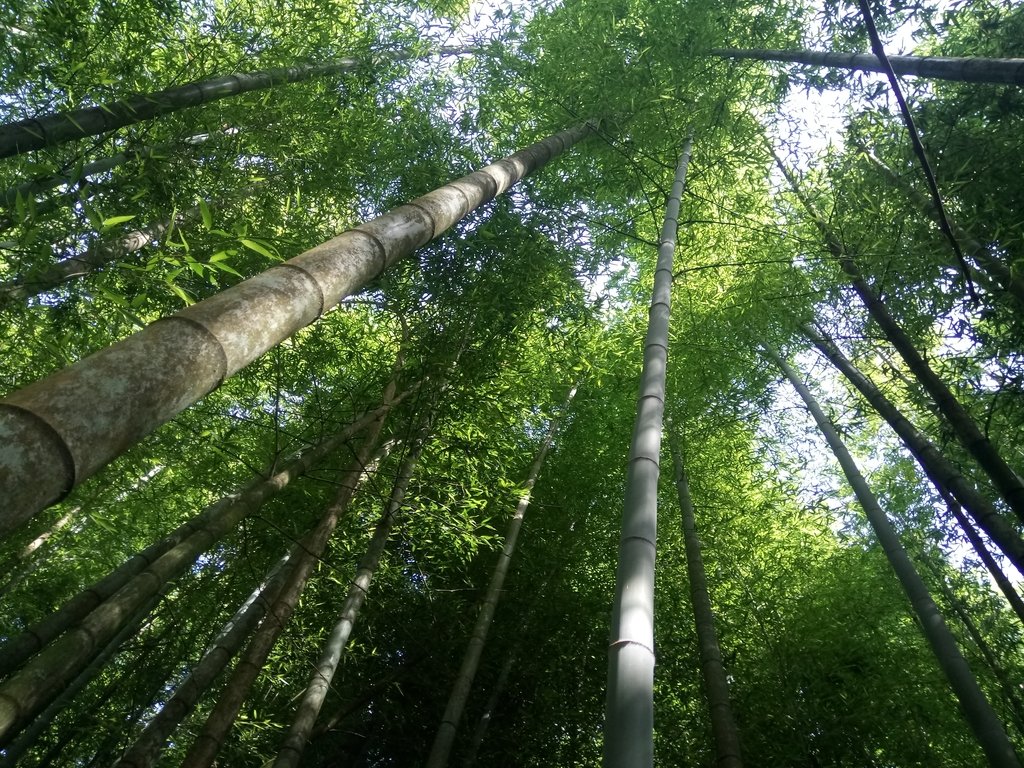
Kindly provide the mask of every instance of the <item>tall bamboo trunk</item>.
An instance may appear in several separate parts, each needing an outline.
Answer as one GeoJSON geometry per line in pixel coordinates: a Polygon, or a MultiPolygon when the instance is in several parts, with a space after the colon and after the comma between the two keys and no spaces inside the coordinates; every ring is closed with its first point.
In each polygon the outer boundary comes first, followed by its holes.
{"type": "Polygon", "coordinates": [[[673,459],[676,486],[681,514],[689,584],[697,634],[702,675],[708,699],[712,732],[716,754],[716,765],[726,768],[742,768],[742,763],[739,736],[729,699],[728,682],[722,659],[701,551],[701,544],[696,531],[695,511],[683,462],[678,436],[674,430],[670,430],[669,441],[673,459]]]}
{"type": "Polygon", "coordinates": [[[433,413],[427,417],[414,442],[408,449],[391,492],[387,507],[376,525],[368,546],[357,567],[337,622],[324,644],[320,658],[299,703],[295,717],[273,764],[274,768],[294,768],[298,765],[337,668],[371,584],[394,523],[400,512],[404,498],[430,431],[433,413]]]}
{"type": "Polygon", "coordinates": [[[373,423],[416,389],[411,387],[393,400],[365,413],[334,435],[306,450],[292,455],[269,477],[257,477],[230,494],[209,505],[202,511],[166,536],[135,555],[108,575],[73,597],[59,609],[0,646],[0,678],[10,674],[49,643],[87,616],[98,606],[115,594],[164,555],[221,517],[230,513],[233,507],[247,499],[275,493],[337,449],[341,444],[373,423]]]}
{"type": "Polygon", "coordinates": [[[277,639],[286,626],[311,575],[340,519],[345,513],[363,479],[374,470],[378,461],[387,456],[393,443],[378,448],[384,420],[380,420],[367,436],[346,472],[340,488],[316,527],[300,543],[297,561],[281,590],[267,612],[267,616],[252,638],[182,763],[182,768],[205,768],[212,764],[277,639]]]}
{"type": "Polygon", "coordinates": [[[1024,539],[996,508],[920,430],[906,418],[869,378],[862,373],[839,349],[832,340],[811,326],[805,325],[802,331],[812,343],[856,388],[897,434],[939,492],[943,493],[948,489],[1021,572],[1024,572],[1024,539]]]}
{"type": "MultiPolygon", "coordinates": [[[[530,503],[532,490],[535,485],[557,430],[557,421],[552,418],[546,434],[530,468],[523,487],[524,491],[518,502],[507,530],[503,547],[496,564],[462,661],[451,690],[442,719],[426,763],[426,768],[443,768],[448,765],[449,757],[476,674],[524,519],[530,503]]],[[[574,386],[563,408],[567,409],[576,391],[574,386]]]]}
{"type": "Polygon", "coordinates": [[[190,667],[188,674],[148,723],[126,752],[114,763],[114,768],[148,768],[163,750],[167,738],[188,715],[263,618],[270,605],[280,595],[289,571],[293,568],[301,545],[297,544],[292,546],[287,554],[235,613],[197,663],[190,667]]]}
{"type": "Polygon", "coordinates": [[[929,395],[940,413],[964,447],[983,469],[1006,502],[1018,517],[1024,522],[1024,481],[1005,461],[965,408],[917,350],[913,342],[889,311],[886,305],[864,278],[857,265],[828,224],[817,212],[801,189],[794,174],[776,157],[776,163],[820,232],[829,251],[836,259],[870,315],[899,354],[922,387],[929,395]]]}
{"type": "MultiPolygon", "coordinates": [[[[328,453],[321,444],[314,450],[298,456],[269,478],[251,484],[242,492],[215,503],[216,512],[208,515],[202,524],[136,574],[128,578],[120,589],[89,612],[79,624],[70,628],[0,686],[0,748],[26,725],[36,713],[46,706],[119,630],[127,617],[171,580],[180,576],[193,566],[198,557],[296,477],[301,475],[328,453]]],[[[336,446],[356,432],[356,425],[364,426],[374,419],[363,416],[326,443],[336,446]]],[[[24,645],[38,648],[37,641],[29,635],[24,645]]],[[[386,411],[391,403],[381,407],[386,411]]]]}
{"type": "MultiPolygon", "coordinates": [[[[954,81],[1019,85],[1024,85],[1024,59],[1008,59],[973,57],[926,57],[889,55],[887,58],[896,74],[954,81]]],[[[879,58],[872,54],[833,53],[807,50],[737,49],[711,49],[712,55],[740,59],[797,63],[809,66],[819,66],[884,73],[885,69],[879,58]]]]}
{"type": "Polygon", "coordinates": [[[679,210],[692,144],[692,137],[686,143],[678,163],[661,234],[635,422],[627,468],[624,511],[611,624],[604,734],[603,768],[650,768],[653,764],[654,581],[657,521],[657,490],[660,468],[660,456],[672,280],[672,264],[676,244],[679,210]]]}
{"type": "Polygon", "coordinates": [[[590,134],[594,127],[589,122],[561,132],[340,235],[296,257],[156,323],[118,343],[8,396],[0,404],[0,498],[6,499],[0,514],[0,537],[65,494],[134,443],[221,384],[228,377],[323,314],[395,263],[590,134]]]}
{"type": "Polygon", "coordinates": [[[898,536],[835,429],[799,376],[779,355],[769,351],[767,355],[776,363],[802,399],[839,463],[870,523],[889,562],[920,621],[921,628],[960,703],[965,718],[993,768],[1020,768],[1021,764],[1001,722],[982,691],[922,580],[902,545],[898,536]]]}

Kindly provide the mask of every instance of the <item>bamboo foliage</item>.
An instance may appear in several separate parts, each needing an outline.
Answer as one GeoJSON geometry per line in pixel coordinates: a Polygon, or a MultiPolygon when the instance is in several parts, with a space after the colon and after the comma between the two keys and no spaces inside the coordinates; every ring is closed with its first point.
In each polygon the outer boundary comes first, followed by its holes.
{"type": "MultiPolygon", "coordinates": [[[[546,434],[529,470],[523,486],[524,492],[520,498],[508,526],[501,553],[494,569],[459,670],[454,681],[438,730],[426,762],[426,768],[443,768],[448,765],[451,750],[477,671],[525,516],[530,504],[531,492],[536,483],[557,430],[557,421],[552,418],[546,434]]],[[[576,393],[576,387],[572,387],[565,405],[566,410],[576,393]]]]}

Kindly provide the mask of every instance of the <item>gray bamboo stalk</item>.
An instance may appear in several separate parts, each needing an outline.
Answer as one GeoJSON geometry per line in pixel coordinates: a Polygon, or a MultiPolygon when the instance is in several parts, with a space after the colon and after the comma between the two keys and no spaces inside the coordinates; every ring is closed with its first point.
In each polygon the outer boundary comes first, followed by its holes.
{"type": "Polygon", "coordinates": [[[888,341],[898,352],[914,376],[933,401],[939,412],[949,425],[960,442],[990,478],[1002,497],[1018,517],[1024,522],[1024,481],[1005,461],[965,408],[915,347],[913,342],[889,311],[886,305],[864,278],[857,265],[825,220],[817,212],[801,189],[793,173],[776,157],[777,164],[818,229],[830,253],[836,258],[871,317],[882,331],[888,341]]]}
{"type": "Polygon", "coordinates": [[[993,768],[1020,768],[1021,764],[1001,722],[981,690],[973,673],[960,652],[953,635],[944,621],[921,578],[902,545],[898,536],[835,429],[799,376],[778,354],[767,350],[766,355],[777,364],[807,407],[838,461],[869,521],[919,620],[923,632],[960,703],[965,718],[993,768]]]}
{"type": "Polygon", "coordinates": [[[1007,577],[1002,568],[989,551],[985,543],[963,511],[960,504],[948,494],[944,494],[947,505],[971,544],[974,550],[1007,600],[1019,620],[1024,624],[1024,602],[1017,590],[1007,577]]]}
{"type": "MultiPolygon", "coordinates": [[[[1000,287],[1015,298],[1017,302],[1024,305],[1024,282],[1019,275],[1014,275],[1011,269],[991,253],[984,245],[949,218],[948,222],[955,237],[963,246],[966,252],[983,270],[979,275],[984,279],[990,277],[1000,287]]],[[[872,162],[892,184],[908,197],[919,210],[938,224],[940,215],[933,201],[916,190],[864,145],[854,142],[861,154],[872,162]]],[[[974,275],[979,276],[976,269],[974,275]]]]}
{"type": "Polygon", "coordinates": [[[590,134],[594,126],[588,122],[552,136],[338,236],[294,258],[151,325],[136,334],[57,373],[13,393],[0,402],[0,497],[6,500],[0,515],[0,536],[60,498],[138,440],[212,390],[260,355],[318,318],[404,256],[444,232],[472,210],[489,201],[590,134]]]}
{"type": "MultiPolygon", "coordinates": [[[[90,273],[139,251],[163,237],[172,227],[171,219],[164,219],[134,230],[112,241],[96,239],[83,251],[19,278],[0,283],[0,307],[22,302],[34,296],[57,287],[63,283],[90,273]]],[[[177,226],[197,216],[199,208],[180,213],[175,217],[173,225],[177,226]]]]}
{"type": "Polygon", "coordinates": [[[726,768],[742,768],[740,740],[729,699],[728,682],[722,659],[701,551],[701,544],[696,531],[695,512],[679,444],[678,434],[670,426],[669,441],[673,459],[676,486],[681,513],[688,578],[698,640],[701,669],[708,699],[712,732],[716,754],[716,765],[726,768]]]}
{"type": "MultiPolygon", "coordinates": [[[[907,75],[952,81],[1020,85],[1024,85],[1024,59],[1008,59],[973,57],[925,57],[888,55],[888,59],[894,72],[899,75],[907,75]]],[[[711,49],[712,55],[740,59],[796,63],[811,66],[819,66],[884,73],[884,66],[878,57],[872,54],[830,53],[809,50],[737,49],[711,49]]]]}
{"type": "Polygon", "coordinates": [[[297,542],[283,558],[277,562],[271,572],[229,620],[199,661],[189,669],[187,676],[179,683],[171,697],[162,705],[133,743],[115,764],[113,768],[145,768],[152,765],[164,748],[166,740],[192,710],[264,617],[268,608],[280,595],[289,572],[294,567],[300,546],[297,542]]]}
{"type": "Polygon", "coordinates": [[[105,647],[75,678],[49,706],[39,714],[17,739],[5,748],[3,756],[0,760],[0,768],[13,768],[28,750],[32,748],[57,715],[67,707],[86,685],[90,683],[126,640],[137,630],[138,626],[152,611],[164,596],[161,592],[142,605],[105,647]]]}
{"type": "MultiPolygon", "coordinates": [[[[530,468],[513,516],[509,523],[502,550],[494,569],[459,670],[454,681],[439,727],[426,763],[426,768],[444,768],[448,763],[451,750],[472,687],[487,638],[502,591],[523,522],[530,503],[532,490],[536,483],[557,430],[557,421],[552,418],[546,434],[530,468]]],[[[575,386],[569,393],[565,407],[569,405],[576,391],[575,386]]]]}
{"type": "Polygon", "coordinates": [[[462,763],[464,768],[473,768],[476,763],[480,748],[484,741],[498,703],[503,694],[516,659],[515,653],[509,653],[503,663],[481,715],[478,720],[462,763]]]}
{"type": "Polygon", "coordinates": [[[394,523],[400,512],[407,489],[426,442],[433,413],[430,414],[402,462],[385,511],[377,523],[368,546],[357,567],[337,622],[324,644],[320,658],[299,703],[295,717],[273,764],[273,768],[296,768],[317,718],[358,615],[369,589],[394,523]]]}
{"type": "Polygon", "coordinates": [[[205,768],[212,764],[277,639],[286,626],[310,577],[341,517],[346,511],[363,478],[374,470],[376,463],[390,452],[393,442],[388,443],[371,456],[379,441],[384,422],[382,418],[367,436],[347,470],[338,492],[323,514],[316,528],[302,540],[298,559],[280,593],[269,609],[267,616],[252,638],[182,763],[182,768],[205,768]]]}
{"type": "MultiPolygon", "coordinates": [[[[124,619],[169,581],[180,576],[193,566],[198,557],[292,480],[303,474],[328,452],[316,448],[298,456],[270,477],[250,484],[244,491],[217,502],[218,509],[203,524],[131,578],[114,594],[91,611],[78,626],[70,628],[0,686],[0,748],[5,744],[57,695],[107,640],[119,631],[124,619]]],[[[355,433],[357,425],[365,426],[368,414],[339,433],[347,437],[355,433]]]]}
{"type": "Polygon", "coordinates": [[[624,511],[611,624],[604,734],[604,768],[650,768],[653,764],[653,675],[654,669],[653,624],[658,485],[672,279],[672,264],[676,242],[679,208],[692,146],[692,137],[687,140],[678,163],[661,234],[638,399],[636,418],[627,467],[624,511]]]}
{"type": "Polygon", "coordinates": [[[135,555],[109,574],[75,596],[56,611],[0,645],[0,678],[8,675],[52,641],[68,630],[151,566],[161,557],[218,518],[231,512],[233,505],[265,492],[274,493],[334,451],[346,440],[369,426],[388,410],[413,392],[412,387],[390,402],[365,413],[334,435],[311,447],[284,460],[279,470],[269,477],[257,477],[231,494],[216,501],[166,536],[135,555]]]}
{"type": "Polygon", "coordinates": [[[826,335],[809,325],[804,325],[803,332],[812,343],[855,387],[898,435],[938,491],[943,494],[947,489],[1016,566],[1024,572],[1024,541],[1014,527],[976,487],[942,453],[921,430],[908,420],[874,383],[853,364],[826,335]]]}

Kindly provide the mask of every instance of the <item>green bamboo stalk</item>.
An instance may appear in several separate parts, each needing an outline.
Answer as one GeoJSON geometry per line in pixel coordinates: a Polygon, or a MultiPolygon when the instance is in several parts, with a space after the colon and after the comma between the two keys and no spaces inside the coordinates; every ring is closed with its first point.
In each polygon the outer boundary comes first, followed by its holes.
{"type": "Polygon", "coordinates": [[[716,754],[716,765],[722,768],[742,768],[740,741],[729,698],[728,681],[722,659],[701,551],[701,544],[696,531],[695,512],[677,434],[670,426],[669,442],[673,460],[675,480],[681,516],[689,584],[698,641],[701,669],[708,700],[712,732],[716,754]]]}
{"type": "Polygon", "coordinates": [[[253,636],[182,763],[182,768],[205,768],[213,764],[217,754],[274,645],[294,611],[313,570],[322,555],[339,519],[346,511],[363,478],[374,470],[376,463],[389,454],[394,442],[388,442],[371,457],[371,452],[379,441],[383,425],[382,419],[372,433],[367,436],[346,472],[346,478],[315,529],[302,540],[299,559],[264,620],[253,636]]]}
{"type": "Polygon", "coordinates": [[[380,418],[382,414],[407,397],[416,388],[410,388],[395,398],[392,402],[365,413],[337,433],[315,445],[285,459],[277,472],[272,477],[256,477],[230,494],[214,502],[166,536],[135,555],[113,571],[72,598],[56,611],[0,645],[0,679],[8,675],[48,644],[84,618],[162,556],[218,517],[227,513],[235,501],[259,492],[264,487],[276,491],[338,448],[342,443],[380,418]]]}
{"type": "MultiPolygon", "coordinates": [[[[514,513],[509,523],[502,549],[494,569],[459,670],[454,681],[443,715],[426,763],[426,768],[443,768],[448,765],[449,757],[476,674],[524,519],[530,503],[532,490],[535,485],[557,430],[558,422],[552,418],[546,434],[530,468],[514,513]]],[[[574,386],[569,394],[565,406],[566,410],[577,390],[574,386]]]]}
{"type": "Polygon", "coordinates": [[[882,331],[888,341],[898,352],[963,446],[985,472],[1001,495],[1020,520],[1024,521],[1024,480],[1013,470],[946,384],[934,371],[860,271],[859,267],[825,220],[816,210],[801,189],[793,172],[776,156],[776,163],[819,231],[829,251],[838,262],[869,314],[882,331]]]}
{"type": "Polygon", "coordinates": [[[3,757],[0,761],[0,768],[14,768],[27,751],[32,748],[59,713],[68,706],[82,689],[91,682],[110,658],[114,656],[124,642],[138,629],[138,625],[152,612],[163,597],[162,591],[151,598],[147,603],[143,604],[99,654],[71,681],[65,690],[42,711],[16,740],[4,749],[3,757]]]}
{"type": "Polygon", "coordinates": [[[276,68],[248,73],[238,73],[190,83],[147,94],[139,94],[97,106],[50,114],[0,125],[0,158],[12,156],[103,133],[188,108],[249,92],[269,89],[278,86],[353,71],[362,64],[357,58],[347,58],[325,63],[276,68]]]}
{"type": "Polygon", "coordinates": [[[405,495],[429,433],[434,413],[430,412],[401,465],[386,508],[376,525],[367,549],[360,560],[351,583],[338,620],[324,644],[321,655],[299,703],[295,717],[273,764],[273,768],[296,768],[316,721],[361,608],[365,600],[394,523],[399,515],[405,495]]]}
{"type": "MultiPolygon", "coordinates": [[[[244,491],[217,502],[218,509],[202,525],[158,557],[144,569],[129,578],[120,589],[90,612],[78,626],[72,627],[0,686],[0,749],[59,693],[106,641],[120,629],[125,618],[169,581],[180,576],[193,566],[198,557],[295,478],[307,472],[328,451],[315,449],[294,458],[270,477],[250,484],[244,491]]],[[[380,408],[349,425],[330,443],[336,445],[383,414],[380,408]]],[[[394,403],[381,405],[385,413],[394,403]]]]}
{"type": "Polygon", "coordinates": [[[839,349],[832,340],[810,325],[804,325],[803,332],[812,343],[855,387],[901,439],[936,488],[942,493],[947,490],[954,495],[977,523],[993,540],[1016,567],[1024,573],[1024,539],[985,496],[942,453],[927,436],[905,417],[902,413],[867,376],[862,373],[839,349]]]}

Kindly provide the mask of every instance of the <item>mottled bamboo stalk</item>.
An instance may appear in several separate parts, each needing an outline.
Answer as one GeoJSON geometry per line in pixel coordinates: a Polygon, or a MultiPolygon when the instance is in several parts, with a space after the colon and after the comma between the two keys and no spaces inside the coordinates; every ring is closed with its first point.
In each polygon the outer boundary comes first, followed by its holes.
{"type": "Polygon", "coordinates": [[[0,515],[0,537],[43,508],[59,500],[98,469],[271,348],[315,320],[406,255],[442,233],[466,215],[590,134],[593,128],[589,122],[561,132],[370,221],[265,272],[157,322],[130,337],[55,374],[15,392],[0,401],[0,497],[6,500],[0,515]]]}

